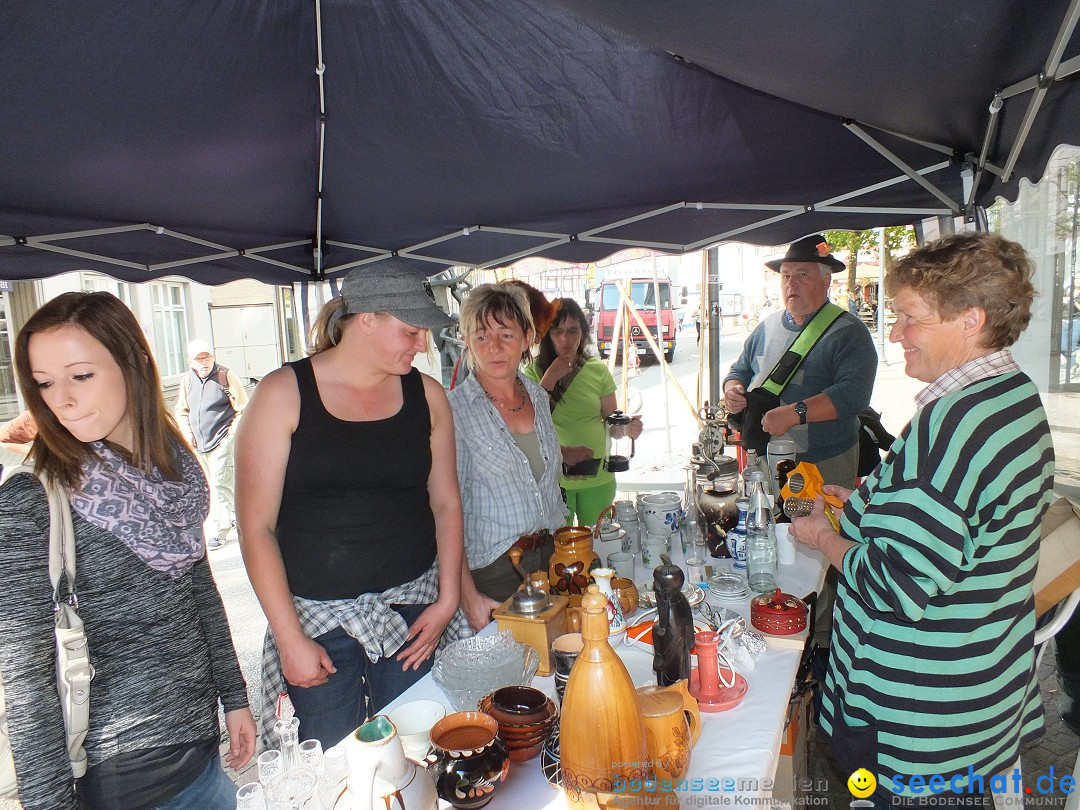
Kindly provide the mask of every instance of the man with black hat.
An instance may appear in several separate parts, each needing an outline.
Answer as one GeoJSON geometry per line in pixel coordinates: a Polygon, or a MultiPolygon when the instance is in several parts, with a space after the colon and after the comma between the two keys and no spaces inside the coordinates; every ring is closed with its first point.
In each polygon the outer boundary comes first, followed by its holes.
{"type": "Polygon", "coordinates": [[[784,257],[765,263],[769,268],[780,273],[784,309],[763,318],[744,344],[742,353],[723,382],[724,399],[730,413],[743,415],[742,435],[759,428],[772,437],[785,435],[794,441],[798,460],[815,463],[828,483],[854,488],[858,462],[858,413],[869,406],[878,360],[867,326],[850,313],[828,302],[831,275],[844,269],[845,264],[832,256],[831,248],[822,235],[813,235],[791,243],[784,257]],[[793,345],[804,330],[822,332],[809,348],[793,345]],[[794,354],[804,355],[799,366],[794,354]]]}

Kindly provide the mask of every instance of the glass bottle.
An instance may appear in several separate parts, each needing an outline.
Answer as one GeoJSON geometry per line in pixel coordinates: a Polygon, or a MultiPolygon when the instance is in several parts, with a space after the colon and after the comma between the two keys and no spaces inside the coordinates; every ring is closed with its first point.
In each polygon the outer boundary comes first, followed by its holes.
{"type": "Polygon", "coordinates": [[[746,570],[746,540],[747,518],[750,508],[750,499],[745,497],[740,497],[735,502],[738,515],[736,524],[727,534],[727,544],[733,559],[732,569],[740,572],[746,570]]]}
{"type": "Polygon", "coordinates": [[[775,537],[772,526],[772,512],[768,497],[764,490],[764,482],[755,480],[753,486],[746,523],[746,556],[747,576],[751,589],[758,593],[768,593],[776,590],[777,556],[775,537]]]}
{"type": "Polygon", "coordinates": [[[299,747],[298,732],[300,722],[298,718],[292,717],[288,719],[280,719],[274,724],[274,729],[279,739],[279,748],[281,752],[283,771],[288,771],[305,767],[302,761],[299,747]]]}
{"type": "Polygon", "coordinates": [[[682,590],[684,579],[681,569],[674,565],[661,565],[654,570],[654,592],[656,596],[657,618],[653,633],[654,658],[653,666],[659,686],[668,686],[690,677],[690,660],[694,639],[694,627],[692,613],[687,599],[682,590]]]}

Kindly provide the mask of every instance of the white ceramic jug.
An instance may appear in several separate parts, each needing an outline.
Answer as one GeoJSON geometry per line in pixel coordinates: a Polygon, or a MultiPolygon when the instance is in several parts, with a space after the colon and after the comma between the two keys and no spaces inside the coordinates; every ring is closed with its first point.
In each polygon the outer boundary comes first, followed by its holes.
{"type": "Polygon", "coordinates": [[[404,810],[434,810],[439,803],[434,783],[429,774],[420,766],[406,758],[395,726],[386,716],[377,715],[355,730],[344,742],[350,769],[346,784],[356,807],[392,807],[404,810]]]}

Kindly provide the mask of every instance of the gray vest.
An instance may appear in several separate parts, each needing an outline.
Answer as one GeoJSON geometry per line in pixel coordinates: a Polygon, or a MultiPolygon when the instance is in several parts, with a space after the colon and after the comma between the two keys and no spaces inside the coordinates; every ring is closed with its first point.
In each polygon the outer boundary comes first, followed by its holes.
{"type": "Polygon", "coordinates": [[[211,452],[227,435],[236,414],[228,395],[228,390],[222,383],[227,377],[228,369],[215,363],[206,379],[201,378],[195,370],[189,370],[187,385],[190,424],[196,449],[204,453],[211,452]]]}

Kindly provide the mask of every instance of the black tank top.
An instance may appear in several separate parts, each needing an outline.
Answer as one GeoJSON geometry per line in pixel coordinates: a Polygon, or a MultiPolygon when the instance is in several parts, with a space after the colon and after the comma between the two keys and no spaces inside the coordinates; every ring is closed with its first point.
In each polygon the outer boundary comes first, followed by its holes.
{"type": "Polygon", "coordinates": [[[427,488],[431,464],[430,417],[420,373],[414,369],[401,378],[403,404],[398,413],[384,420],[356,422],[340,420],[328,413],[320,398],[310,357],[292,363],[300,395],[299,423],[292,439],[276,533],[292,594],[318,600],[354,598],[363,593],[377,593],[419,577],[436,559],[435,525],[427,488]]]}

